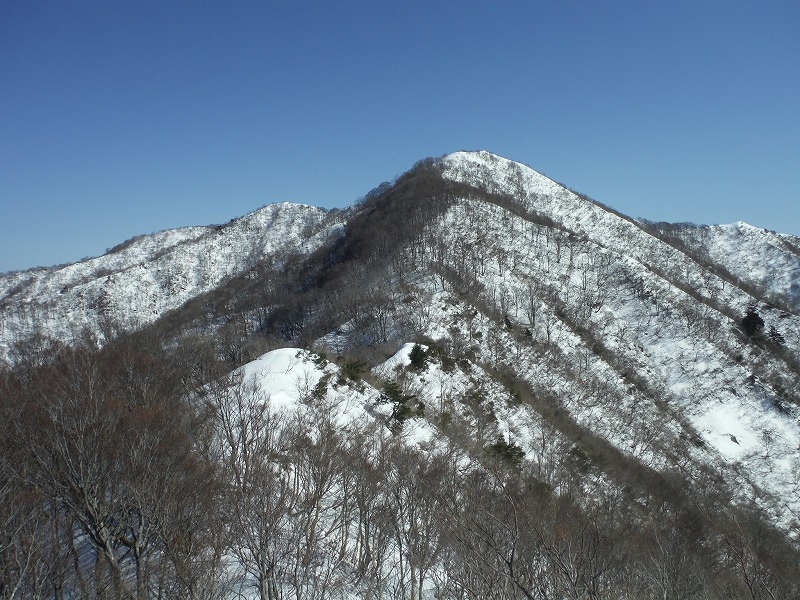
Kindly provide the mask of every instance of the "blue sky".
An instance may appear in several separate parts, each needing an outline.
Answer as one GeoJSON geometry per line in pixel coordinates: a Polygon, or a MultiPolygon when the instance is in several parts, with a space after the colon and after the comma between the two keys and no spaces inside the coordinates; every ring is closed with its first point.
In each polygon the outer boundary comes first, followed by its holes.
{"type": "Polygon", "coordinates": [[[629,215],[659,220],[721,223],[740,220],[800,236],[800,2],[661,1],[361,2],[70,1],[8,2],[0,3],[0,271],[67,262],[95,255],[131,236],[168,228],[225,222],[270,202],[293,201],[327,207],[346,206],[383,181],[392,179],[419,159],[465,149],[485,149],[526,164],[629,215]]]}

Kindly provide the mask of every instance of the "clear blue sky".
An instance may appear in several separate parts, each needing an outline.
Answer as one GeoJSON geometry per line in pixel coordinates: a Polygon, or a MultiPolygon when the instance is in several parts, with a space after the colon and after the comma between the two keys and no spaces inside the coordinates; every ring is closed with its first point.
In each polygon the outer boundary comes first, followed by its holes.
{"type": "Polygon", "coordinates": [[[800,1],[691,0],[447,2],[110,1],[33,1],[0,3],[0,271],[67,262],[97,254],[133,235],[182,226],[225,222],[269,202],[292,201],[327,207],[348,205],[384,180],[390,180],[420,159],[463,149],[485,149],[524,163],[627,214],[660,220],[720,223],[739,221],[800,235],[800,1]]]}

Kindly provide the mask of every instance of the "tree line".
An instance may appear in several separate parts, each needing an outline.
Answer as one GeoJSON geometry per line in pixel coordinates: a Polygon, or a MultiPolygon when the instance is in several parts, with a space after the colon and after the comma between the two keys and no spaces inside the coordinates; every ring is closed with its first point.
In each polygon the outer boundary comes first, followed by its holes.
{"type": "Polygon", "coordinates": [[[73,347],[50,346],[30,355],[30,363],[2,371],[2,461],[0,465],[0,598],[228,598],[246,594],[265,599],[359,597],[386,598],[664,598],[796,597],[800,590],[795,568],[796,549],[752,514],[718,510],[712,497],[692,511],[651,491],[645,503],[636,487],[586,491],[586,460],[569,460],[556,478],[545,482],[512,445],[499,442],[487,448],[472,448],[455,430],[427,451],[408,445],[381,420],[340,427],[321,393],[306,395],[301,413],[279,411],[254,383],[227,374],[194,344],[169,342],[142,334],[122,337],[99,351],[91,340],[73,347]]]}

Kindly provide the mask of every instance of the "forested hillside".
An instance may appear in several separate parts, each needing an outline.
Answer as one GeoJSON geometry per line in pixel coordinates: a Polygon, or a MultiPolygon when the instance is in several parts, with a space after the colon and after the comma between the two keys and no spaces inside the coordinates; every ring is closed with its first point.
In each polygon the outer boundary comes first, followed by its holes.
{"type": "Polygon", "coordinates": [[[0,595],[9,598],[58,597],[113,598],[796,598],[800,592],[800,324],[800,239],[743,225],[709,227],[636,221],[563,186],[525,166],[481,151],[423,160],[396,180],[379,185],[346,211],[329,211],[285,204],[266,207],[224,226],[179,230],[133,239],[103,256],[73,265],[0,277],[2,433],[0,488],[0,595]]]}

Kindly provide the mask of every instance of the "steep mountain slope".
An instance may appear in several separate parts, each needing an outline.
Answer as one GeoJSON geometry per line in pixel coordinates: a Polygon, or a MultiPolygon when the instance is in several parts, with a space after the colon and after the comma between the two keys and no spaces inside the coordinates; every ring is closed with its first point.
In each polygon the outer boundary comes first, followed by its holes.
{"type": "Polygon", "coordinates": [[[7,274],[0,278],[0,358],[7,358],[11,345],[37,332],[68,342],[86,328],[103,338],[108,327],[138,328],[153,322],[167,311],[177,308],[188,300],[218,287],[229,278],[253,268],[259,263],[278,264],[288,253],[312,251],[325,237],[316,236],[326,212],[314,207],[284,203],[267,206],[222,226],[192,227],[142,236],[120,245],[103,256],[60,267],[7,274]]]}
{"type": "MultiPolygon", "coordinates": [[[[521,165],[484,153],[460,153],[443,158],[437,165],[445,181],[462,185],[458,190],[440,193],[450,204],[430,227],[429,237],[419,236],[402,249],[412,269],[418,262],[425,265],[402,279],[413,282],[414,292],[403,298],[410,310],[391,302],[374,305],[373,340],[392,339],[385,331],[423,333],[477,363],[509,370],[506,385],[528,384],[533,394],[548,398],[580,426],[648,466],[686,476],[711,464],[741,501],[759,501],[785,529],[797,530],[800,513],[798,478],[800,431],[798,427],[798,317],[786,311],[762,310],[766,326],[780,332],[781,343],[748,339],[739,326],[748,306],[760,300],[736,285],[729,275],[709,267],[704,258],[659,239],[639,225],[581,197],[521,165]]],[[[400,268],[384,278],[389,298],[400,268]]],[[[356,320],[349,320],[341,329],[360,329],[356,320]]],[[[397,247],[390,252],[397,261],[397,247]]]]}
{"type": "Polygon", "coordinates": [[[737,282],[758,294],[765,295],[772,302],[780,306],[789,306],[795,313],[800,307],[800,265],[797,260],[800,255],[800,238],[757,228],[743,222],[727,225],[703,226],[654,224],[655,228],[668,237],[684,244],[693,252],[730,273],[737,282]]]}
{"type": "MultiPolygon", "coordinates": [[[[77,327],[95,329],[101,339],[116,329],[144,329],[162,335],[195,365],[204,351],[221,364],[192,370],[205,383],[236,367],[260,389],[259,402],[281,409],[300,438],[272,442],[263,466],[276,485],[287,485],[304,499],[279,514],[267,541],[295,532],[314,552],[263,562],[256,545],[235,556],[241,590],[260,587],[263,597],[279,597],[290,589],[304,597],[326,597],[317,584],[337,580],[338,597],[397,597],[487,597],[569,597],[668,597],[706,597],[724,580],[720,597],[789,597],[797,587],[781,559],[795,554],[800,533],[800,256],[797,239],[740,224],[707,228],[637,222],[574,192],[523,165],[483,152],[461,152],[420,162],[394,182],[382,184],[351,209],[335,214],[290,204],[267,207],[220,228],[193,228],[141,238],[103,257],[59,269],[6,275],[2,280],[2,349],[7,357],[14,341],[37,332],[69,343],[77,327]],[[321,471],[298,475],[331,427],[345,438],[335,452],[343,473],[385,471],[388,483],[376,493],[385,504],[376,523],[348,503],[360,483],[334,483],[310,500],[305,496],[321,471]],[[538,515],[566,506],[571,517],[529,524],[544,546],[525,550],[532,557],[527,576],[515,575],[517,542],[523,505],[538,515]],[[508,513],[479,512],[505,532],[499,536],[460,505],[478,500],[469,484],[493,480],[482,500],[508,513]],[[441,501],[421,541],[403,497],[441,501]],[[647,566],[669,548],[669,578],[681,578],[681,592],[647,566]],[[632,527],[643,531],[644,559],[620,545],[632,527]],[[373,557],[364,536],[388,530],[382,561],[373,557]],[[583,524],[568,535],[563,548],[547,537],[568,522],[583,524]],[[618,555],[636,567],[591,563],[599,554],[618,555]],[[307,532],[317,527],[326,532],[322,542],[307,532]],[[431,490],[447,489],[447,502],[431,490]]],[[[214,406],[219,413],[228,405],[226,390],[214,406]]],[[[239,478],[236,452],[231,480],[239,478]]]]}

